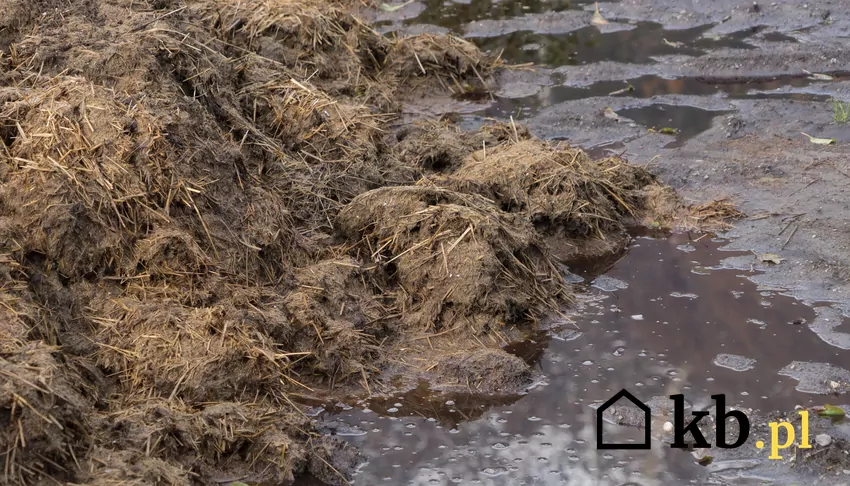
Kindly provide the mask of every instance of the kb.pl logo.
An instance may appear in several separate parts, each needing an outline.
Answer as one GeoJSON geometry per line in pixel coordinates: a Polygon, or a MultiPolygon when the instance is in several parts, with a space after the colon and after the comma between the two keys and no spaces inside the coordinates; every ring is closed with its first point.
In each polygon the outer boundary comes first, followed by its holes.
{"type": "MultiPolygon", "coordinates": [[[[651,409],[624,388],[597,409],[597,449],[651,449],[651,409]],[[626,399],[643,411],[645,426],[643,443],[605,443],[603,435],[603,412],[622,399],[626,399]]],[[[715,428],[716,436],[716,446],[722,448],[737,448],[746,443],[750,432],[750,422],[745,413],[739,410],[726,410],[725,394],[711,395],[716,404],[715,428]],[[727,422],[730,418],[736,420],[738,425],[738,435],[733,443],[727,443],[726,430],[727,422]]],[[[669,447],[685,449],[693,447],[707,449],[713,446],[706,440],[699,427],[700,421],[709,415],[709,411],[691,411],[691,421],[686,423],[684,395],[678,394],[668,397],[674,402],[673,441],[669,447]],[[689,432],[693,440],[691,444],[685,442],[685,437],[689,432]]],[[[796,430],[790,422],[768,422],[770,433],[770,459],[782,459],[778,452],[793,445],[796,439],[796,430]],[[780,431],[784,431],[784,442],[780,444],[780,431]]],[[[810,448],[808,428],[808,411],[800,411],[801,420],[800,429],[800,444],[796,447],[804,449],[810,448]]],[[[759,449],[763,449],[766,443],[760,439],[755,445],[759,449]]]]}

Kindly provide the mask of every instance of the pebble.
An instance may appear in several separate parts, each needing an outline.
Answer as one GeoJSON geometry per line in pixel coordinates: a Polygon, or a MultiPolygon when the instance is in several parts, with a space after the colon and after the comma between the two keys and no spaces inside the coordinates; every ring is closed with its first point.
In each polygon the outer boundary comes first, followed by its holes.
{"type": "Polygon", "coordinates": [[[825,447],[831,444],[832,438],[827,434],[820,434],[815,437],[816,444],[817,443],[820,447],[825,447]]]}
{"type": "Polygon", "coordinates": [[[673,431],[674,427],[672,423],[668,421],[666,422],[665,422],[663,426],[663,430],[668,433],[673,431]]]}

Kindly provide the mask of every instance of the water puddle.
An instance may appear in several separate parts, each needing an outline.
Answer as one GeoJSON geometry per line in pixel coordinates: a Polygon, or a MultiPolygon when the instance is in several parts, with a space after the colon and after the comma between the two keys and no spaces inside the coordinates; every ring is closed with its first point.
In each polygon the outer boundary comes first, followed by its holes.
{"type": "MultiPolygon", "coordinates": [[[[559,104],[599,97],[615,97],[645,99],[675,95],[710,97],[721,95],[730,99],[763,99],[805,101],[826,101],[829,96],[808,86],[850,79],[850,76],[836,76],[829,80],[807,77],[801,73],[764,78],[715,80],[691,76],[673,76],[675,69],[656,62],[660,56],[700,56],[718,49],[756,49],[766,43],[797,42],[792,36],[776,32],[764,32],[768,27],[758,25],[725,35],[710,34],[715,23],[686,29],[667,29],[657,22],[618,22],[616,18],[608,18],[609,24],[602,26],[588,25],[588,16],[595,2],[559,0],[525,2],[481,0],[428,0],[419,3],[415,14],[389,23],[384,32],[392,32],[394,28],[430,26],[463,35],[485,51],[499,54],[509,64],[530,63],[551,68],[608,62],[651,66],[659,65],[659,72],[627,79],[604,80],[585,86],[563,84],[563,74],[556,72],[544,85],[524,84],[502,86],[502,96],[482,98],[480,111],[467,99],[462,118],[468,127],[476,127],[489,118],[529,120],[546,108],[559,104]]],[[[671,101],[660,100],[649,106],[629,107],[623,115],[648,128],[671,128],[677,131],[675,139],[664,148],[676,148],[711,127],[712,119],[729,111],[707,110],[692,106],[672,106],[671,101]]]]}
{"type": "Polygon", "coordinates": [[[595,97],[618,96],[642,99],[660,96],[677,95],[711,96],[721,94],[731,98],[750,98],[765,93],[789,88],[800,89],[835,81],[843,81],[850,78],[846,76],[835,76],[833,81],[824,81],[802,76],[777,76],[775,79],[717,83],[695,77],[666,78],[658,75],[645,75],[640,77],[624,80],[602,81],[584,87],[563,85],[547,87],[540,94],[512,99],[503,98],[498,101],[503,105],[499,110],[507,110],[521,106],[529,106],[537,109],[559,103],[595,97]]]}
{"type": "Polygon", "coordinates": [[[749,95],[748,98],[753,99],[761,99],[784,100],[803,102],[822,102],[832,100],[834,96],[823,94],[800,92],[756,92],[749,95]]]}
{"type": "Polygon", "coordinates": [[[789,35],[778,32],[770,32],[763,35],[762,37],[765,41],[770,42],[779,42],[798,43],[797,39],[789,35]]]}
{"type": "Polygon", "coordinates": [[[675,132],[669,134],[674,140],[665,145],[665,149],[680,146],[687,140],[710,128],[714,117],[729,113],[729,111],[712,111],[685,105],[653,104],[648,106],[635,108],[629,108],[618,111],[618,115],[654,130],[664,132],[671,129],[675,132]]]}
{"type": "MultiPolygon", "coordinates": [[[[837,75],[830,81],[819,80],[801,76],[778,76],[770,80],[765,80],[715,83],[695,77],[667,78],[656,75],[645,75],[633,79],[598,82],[585,87],[559,85],[541,88],[537,94],[516,98],[496,97],[495,101],[479,112],[481,117],[486,118],[527,120],[540,113],[543,109],[565,103],[592,98],[600,98],[600,111],[607,101],[601,99],[613,96],[629,99],[647,99],[674,95],[689,96],[711,96],[722,95],[728,99],[768,99],[813,102],[831,100],[832,96],[807,88],[833,82],[846,80],[850,77],[837,75]]],[[[650,105],[618,110],[617,114],[649,128],[675,128],[678,132],[674,141],[665,148],[680,147],[684,142],[710,128],[714,117],[733,112],[728,110],[708,110],[692,106],[655,103],[650,105]]]]}
{"type": "MultiPolygon", "coordinates": [[[[594,407],[625,388],[650,405],[654,414],[667,414],[668,395],[682,392],[695,410],[709,407],[711,394],[725,393],[728,404],[765,410],[785,410],[822,403],[822,397],[808,393],[829,374],[850,379],[850,372],[817,365],[826,361],[843,368],[850,368],[850,357],[818,337],[808,326],[816,316],[814,310],[791,298],[761,289],[744,277],[751,271],[725,267],[725,258],[740,255],[720,250],[721,241],[680,234],[661,239],[637,238],[629,253],[602,261],[577,263],[570,266],[571,278],[587,291],[574,322],[581,330],[538,336],[508,349],[543,371],[548,381],[522,396],[493,400],[464,395],[436,396],[423,387],[397,397],[320,410],[315,419],[360,448],[369,460],[354,477],[354,484],[611,484],[685,484],[729,468],[752,467],[751,460],[724,463],[712,469],[696,464],[691,454],[654,440],[652,451],[597,450],[594,407]]],[[[641,441],[642,429],[606,423],[606,441],[641,441]]]]}
{"type": "Polygon", "coordinates": [[[641,22],[624,30],[604,32],[593,26],[587,26],[565,34],[539,34],[532,31],[519,31],[493,37],[470,37],[482,50],[501,54],[507,62],[517,64],[531,62],[537,65],[554,67],[566,65],[577,65],[603,61],[643,64],[652,64],[656,56],[679,54],[695,56],[705,54],[707,50],[722,47],[753,48],[742,40],[750,33],[713,38],[702,37],[713,26],[709,25],[690,29],[667,30],[660,24],[649,22],[641,22]]]}
{"type": "Polygon", "coordinates": [[[417,17],[404,21],[405,25],[427,24],[444,28],[456,34],[462,34],[465,26],[472,22],[487,20],[505,20],[519,17],[529,14],[554,13],[568,10],[583,9],[585,5],[594,3],[588,0],[583,1],[569,0],[548,0],[544,1],[536,0],[522,2],[483,0],[462,0],[454,1],[432,0],[424,0],[425,8],[417,17]]]}

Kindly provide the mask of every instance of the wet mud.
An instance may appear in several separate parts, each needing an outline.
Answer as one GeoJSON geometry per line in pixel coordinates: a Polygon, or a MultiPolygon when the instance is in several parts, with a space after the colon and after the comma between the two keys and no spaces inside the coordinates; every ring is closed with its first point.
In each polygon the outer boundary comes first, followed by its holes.
{"type": "MultiPolygon", "coordinates": [[[[846,38],[835,36],[850,23],[839,3],[770,2],[766,4],[736,1],[700,3],[642,1],[601,3],[598,8],[608,24],[596,27],[598,39],[637,31],[648,22],[659,23],[664,31],[702,32],[671,47],[653,33],[642,41],[583,46],[594,58],[585,64],[570,64],[568,56],[550,55],[544,47],[518,42],[503,52],[516,53],[518,63],[536,55],[549,56],[553,63],[500,73],[494,100],[464,107],[464,117],[472,128],[489,118],[518,120],[540,136],[573,143],[599,154],[620,154],[639,163],[651,162],[654,172],[691,198],[747,194],[736,199],[753,218],[739,223],[730,235],[737,250],[781,251],[789,260],[768,270],[760,279],[795,290],[808,302],[846,299],[848,268],[843,196],[847,172],[838,161],[846,157],[847,126],[834,116],[834,102],[848,102],[846,38]],[[755,48],[708,47],[701,53],[692,52],[700,42],[724,42],[744,42],[755,48]],[[837,141],[829,146],[812,144],[804,134],[837,141]],[[684,116],[671,116],[657,107],[671,105],[684,116]],[[795,217],[792,225],[783,232],[789,217],[795,217]],[[668,134],[657,131],[669,127],[668,134]]],[[[510,16],[488,10],[482,2],[478,15],[467,23],[500,22],[499,36],[541,35],[565,39],[579,32],[588,32],[594,5],[578,3],[553,14],[537,13],[510,16]],[[552,35],[553,24],[565,26],[552,35]]]]}

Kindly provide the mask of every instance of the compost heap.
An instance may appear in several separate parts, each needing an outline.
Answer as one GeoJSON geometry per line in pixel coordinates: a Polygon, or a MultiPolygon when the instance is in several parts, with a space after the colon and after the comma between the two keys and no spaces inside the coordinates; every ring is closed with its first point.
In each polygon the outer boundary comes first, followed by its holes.
{"type": "Polygon", "coordinates": [[[469,135],[440,120],[394,128],[402,96],[482,90],[500,64],[460,38],[425,35],[407,38],[383,38],[351,13],[366,6],[308,0],[188,0],[5,0],[0,7],[0,463],[5,484],[40,484],[51,480],[81,484],[207,484],[236,480],[282,482],[308,471],[325,482],[344,483],[358,454],[336,438],[319,435],[297,403],[304,397],[337,397],[356,392],[377,393],[389,389],[388,369],[492,393],[504,392],[528,371],[498,346],[563,305],[569,297],[548,241],[559,241],[562,257],[593,247],[612,249],[624,241],[623,228],[629,221],[661,217],[645,209],[677,199],[648,173],[619,159],[592,160],[583,152],[533,139],[521,126],[494,124],[469,135]],[[461,353],[469,366],[451,357],[461,353]]]}

